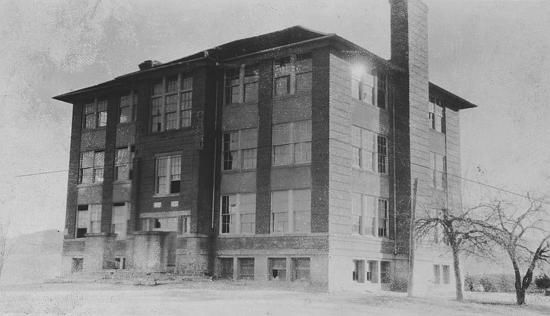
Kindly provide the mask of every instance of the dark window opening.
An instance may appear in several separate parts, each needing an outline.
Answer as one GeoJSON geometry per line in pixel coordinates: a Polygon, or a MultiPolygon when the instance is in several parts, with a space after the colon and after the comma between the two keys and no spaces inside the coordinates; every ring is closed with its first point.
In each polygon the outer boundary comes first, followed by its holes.
{"type": "Polygon", "coordinates": [[[81,272],[83,269],[83,258],[72,258],[72,262],[71,271],[73,273],[81,272]]]}

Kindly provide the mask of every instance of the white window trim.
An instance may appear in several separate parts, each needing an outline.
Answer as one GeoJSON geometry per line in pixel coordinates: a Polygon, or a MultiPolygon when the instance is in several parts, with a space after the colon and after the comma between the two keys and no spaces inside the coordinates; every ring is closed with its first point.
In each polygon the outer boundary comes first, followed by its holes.
{"type": "MultiPolygon", "coordinates": [[[[248,193],[241,193],[223,194],[220,198],[219,231],[220,235],[255,235],[255,228],[253,233],[246,232],[242,232],[241,227],[241,202],[240,200],[242,195],[254,194],[256,198],[256,194],[258,193],[252,192],[248,193]],[[235,196],[235,201],[236,207],[235,212],[231,212],[231,206],[228,204],[229,210],[230,221],[229,226],[229,232],[223,232],[223,226],[222,228],[223,218],[223,214],[222,210],[223,204],[223,197],[225,196],[229,197],[229,201],[231,196],[235,196]],[[235,232],[231,232],[231,224],[235,222],[235,232]]],[[[256,214],[257,208],[255,208],[254,214],[256,214]]],[[[245,214],[250,214],[248,213],[242,213],[245,214]]]]}
{"type": "MultiPolygon", "coordinates": [[[[284,144],[272,145],[272,157],[271,162],[273,167],[282,167],[295,166],[310,165],[311,161],[312,139],[308,141],[296,141],[297,136],[295,134],[295,125],[298,123],[307,122],[307,121],[311,122],[311,130],[313,127],[312,120],[302,120],[300,121],[288,122],[284,123],[274,124],[272,126],[272,132],[273,130],[273,126],[280,125],[289,125],[289,138],[290,136],[289,142],[284,144]],[[275,164],[275,147],[285,146],[290,145],[290,151],[291,159],[290,163],[286,164],[275,164]],[[296,162],[296,145],[310,143],[310,160],[305,162],[296,162]]],[[[310,133],[312,138],[313,131],[312,129],[310,133]]]]}
{"type": "MultiPolygon", "coordinates": [[[[193,85],[194,77],[189,74],[183,74],[179,73],[177,76],[176,90],[171,92],[166,92],[166,87],[167,77],[171,78],[172,76],[166,76],[162,77],[162,93],[158,94],[154,94],[153,88],[155,83],[151,87],[150,106],[149,110],[150,124],[149,133],[160,133],[172,130],[178,130],[192,127],[192,121],[189,126],[182,126],[181,118],[181,114],[184,110],[181,110],[182,102],[181,94],[189,92],[193,93],[193,85]],[[166,98],[175,94],[177,100],[176,109],[176,128],[166,129],[167,122],[166,115],[166,98]],[[161,126],[160,131],[153,130],[152,111],[152,99],[160,98],[162,101],[160,106],[161,126]],[[192,82],[192,88],[187,90],[183,89],[182,84],[183,80],[187,78],[191,78],[192,82]]],[[[192,116],[193,110],[193,106],[191,103],[191,108],[184,111],[190,111],[192,116]]]]}
{"type": "MultiPolygon", "coordinates": [[[[385,85],[385,103],[382,108],[378,103],[378,86],[380,79],[380,73],[384,73],[381,70],[371,69],[370,72],[367,70],[360,74],[360,78],[358,78],[357,74],[354,75],[352,70],[352,80],[356,80],[359,79],[359,89],[358,87],[359,96],[352,95],[353,98],[362,102],[363,103],[368,104],[382,110],[387,110],[388,106],[389,98],[388,88],[389,84],[388,77],[385,73],[384,75],[385,85]],[[373,94],[372,92],[374,102],[369,101],[361,98],[362,92],[361,94],[361,89],[364,79],[366,73],[374,78],[373,83],[373,94]]],[[[358,65],[354,65],[351,67],[358,67],[358,65]]]]}
{"type": "MultiPolygon", "coordinates": [[[[358,148],[360,155],[360,165],[356,165],[354,162],[355,157],[352,157],[352,168],[354,169],[366,171],[376,173],[382,175],[389,175],[389,147],[390,149],[389,139],[387,135],[368,129],[355,125],[353,125],[352,130],[353,135],[353,128],[358,128],[360,133],[359,140],[360,143],[358,147],[354,145],[352,139],[351,144],[352,148],[358,148]],[[378,163],[378,159],[380,154],[378,150],[378,137],[383,137],[386,141],[386,153],[384,161],[386,169],[385,172],[380,172],[378,163]],[[372,139],[373,148],[367,148],[363,147],[365,132],[367,132],[372,139]],[[368,155],[372,156],[371,157],[371,165],[370,167],[363,163],[363,159],[368,155]]],[[[352,155],[354,154],[353,149],[352,151],[352,155]]]]}
{"type": "Polygon", "coordinates": [[[154,160],[154,197],[173,196],[180,195],[182,191],[183,174],[181,168],[183,165],[183,158],[181,152],[173,152],[175,153],[170,153],[155,155],[154,160]],[[180,156],[180,192],[174,193],[170,193],[170,188],[171,166],[171,162],[173,157],[177,157],[180,156]],[[157,181],[157,166],[159,158],[168,158],[166,172],[166,176],[168,180],[167,188],[168,192],[166,193],[162,192],[158,192],[159,189],[157,181]]]}
{"type": "MultiPolygon", "coordinates": [[[[222,172],[228,172],[249,171],[256,170],[257,166],[257,154],[258,132],[258,128],[249,128],[247,129],[236,130],[228,131],[224,131],[222,137],[222,164],[221,168],[222,172]],[[237,156],[236,158],[238,162],[238,166],[239,167],[225,170],[225,155],[224,157],[226,151],[224,139],[226,133],[230,135],[234,133],[237,133],[237,137],[238,149],[233,151],[237,151],[237,156]],[[242,148],[242,132],[250,130],[256,130],[256,146],[248,148],[242,148]],[[256,150],[256,162],[254,168],[244,168],[244,158],[243,151],[252,150],[252,149],[256,150]]],[[[231,152],[231,148],[227,149],[231,152]]],[[[231,139],[229,145],[231,146],[231,139]]]]}

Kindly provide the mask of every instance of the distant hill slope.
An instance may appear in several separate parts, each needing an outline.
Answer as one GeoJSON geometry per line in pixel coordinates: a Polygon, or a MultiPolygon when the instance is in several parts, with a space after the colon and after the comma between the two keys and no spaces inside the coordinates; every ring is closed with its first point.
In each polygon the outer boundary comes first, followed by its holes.
{"type": "Polygon", "coordinates": [[[35,283],[58,276],[61,270],[61,255],[63,239],[63,232],[56,230],[48,230],[19,236],[11,240],[13,247],[8,258],[0,279],[0,283],[5,284],[28,283],[35,283]]]}

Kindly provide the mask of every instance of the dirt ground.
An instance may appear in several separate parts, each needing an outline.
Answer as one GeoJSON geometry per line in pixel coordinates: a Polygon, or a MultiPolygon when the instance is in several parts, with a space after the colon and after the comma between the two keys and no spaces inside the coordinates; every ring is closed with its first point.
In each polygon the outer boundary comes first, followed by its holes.
{"type": "Polygon", "coordinates": [[[384,292],[376,293],[340,293],[330,294],[301,289],[279,287],[270,289],[266,284],[253,283],[191,281],[182,283],[152,286],[106,283],[51,283],[31,285],[5,286],[0,287],[0,315],[210,315],[314,315],[318,316],[329,315],[446,315],[550,315],[550,297],[531,295],[527,297],[528,305],[522,307],[514,306],[514,294],[466,293],[467,302],[460,304],[448,298],[407,298],[405,293],[384,292]]]}

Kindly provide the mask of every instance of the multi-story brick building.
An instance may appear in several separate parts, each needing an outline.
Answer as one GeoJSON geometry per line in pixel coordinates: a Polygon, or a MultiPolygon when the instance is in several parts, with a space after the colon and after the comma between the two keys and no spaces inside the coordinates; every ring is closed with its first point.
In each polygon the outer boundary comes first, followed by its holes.
{"type": "MultiPolygon", "coordinates": [[[[318,33],[298,26],[228,43],[166,64],[148,60],[139,65],[140,70],[91,87],[60,95],[54,98],[73,104],[73,114],[63,264],[66,271],[94,271],[114,268],[199,274],[209,273],[228,278],[252,278],[262,280],[308,280],[332,290],[343,288],[401,288],[406,284],[409,259],[411,201],[415,196],[417,217],[424,211],[461,208],[461,192],[460,175],[459,110],[476,106],[428,81],[427,7],[418,0],[391,0],[391,60],[385,60],[337,35],[318,33]]],[[[418,292],[452,286],[451,259],[441,243],[425,242],[417,246],[415,272],[418,292]]]]}

